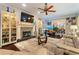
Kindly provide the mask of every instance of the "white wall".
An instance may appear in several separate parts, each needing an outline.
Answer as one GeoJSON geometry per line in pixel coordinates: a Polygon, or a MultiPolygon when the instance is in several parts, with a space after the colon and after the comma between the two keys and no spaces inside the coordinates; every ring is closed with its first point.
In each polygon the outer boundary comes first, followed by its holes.
{"type": "Polygon", "coordinates": [[[20,27],[22,26],[20,26],[21,14],[21,10],[16,10],[17,20],[16,18],[17,22],[16,25],[17,23],[17,39],[20,39],[21,37],[21,28],[20,27]]]}

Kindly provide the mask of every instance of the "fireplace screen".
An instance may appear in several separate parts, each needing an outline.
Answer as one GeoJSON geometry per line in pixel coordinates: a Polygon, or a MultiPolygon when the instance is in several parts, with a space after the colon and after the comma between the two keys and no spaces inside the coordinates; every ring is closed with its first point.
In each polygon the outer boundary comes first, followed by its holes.
{"type": "Polygon", "coordinates": [[[23,33],[23,37],[30,37],[31,35],[31,31],[24,31],[23,33]]]}

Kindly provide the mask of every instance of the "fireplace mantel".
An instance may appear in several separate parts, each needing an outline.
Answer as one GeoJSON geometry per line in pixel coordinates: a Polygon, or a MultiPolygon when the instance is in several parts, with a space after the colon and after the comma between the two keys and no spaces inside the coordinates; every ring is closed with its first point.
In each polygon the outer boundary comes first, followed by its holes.
{"type": "Polygon", "coordinates": [[[18,29],[17,32],[18,30],[17,35],[18,33],[17,37],[18,39],[22,39],[23,33],[25,31],[31,31],[31,35],[33,35],[34,32],[33,31],[34,26],[33,23],[21,22],[20,21],[18,25],[18,29]]]}
{"type": "Polygon", "coordinates": [[[33,23],[21,22],[21,27],[33,27],[33,23]]]}

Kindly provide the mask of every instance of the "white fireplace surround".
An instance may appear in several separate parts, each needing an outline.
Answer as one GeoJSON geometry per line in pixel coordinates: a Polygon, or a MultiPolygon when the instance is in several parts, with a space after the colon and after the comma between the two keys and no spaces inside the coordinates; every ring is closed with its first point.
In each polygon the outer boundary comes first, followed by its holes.
{"type": "Polygon", "coordinates": [[[33,35],[33,29],[34,27],[32,23],[20,22],[19,26],[18,27],[17,34],[18,32],[17,39],[22,39],[23,33],[25,31],[31,31],[31,35],[33,35]]]}
{"type": "Polygon", "coordinates": [[[31,27],[22,27],[21,30],[21,39],[23,36],[23,32],[26,31],[31,31],[31,36],[32,34],[32,32],[33,28],[31,27]]]}

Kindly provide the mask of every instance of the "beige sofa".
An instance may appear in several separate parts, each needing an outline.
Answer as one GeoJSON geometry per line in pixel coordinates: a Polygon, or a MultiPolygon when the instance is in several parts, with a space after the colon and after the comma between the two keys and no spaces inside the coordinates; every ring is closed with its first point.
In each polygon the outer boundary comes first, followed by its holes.
{"type": "Polygon", "coordinates": [[[79,54],[79,41],[78,37],[77,37],[70,35],[64,35],[64,37],[58,41],[60,42],[56,44],[56,45],[58,49],[62,49],[64,52],[62,53],[68,53],[66,54],[72,55],[79,54]]]}

